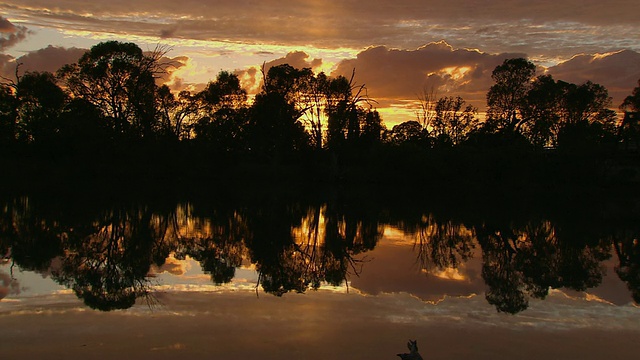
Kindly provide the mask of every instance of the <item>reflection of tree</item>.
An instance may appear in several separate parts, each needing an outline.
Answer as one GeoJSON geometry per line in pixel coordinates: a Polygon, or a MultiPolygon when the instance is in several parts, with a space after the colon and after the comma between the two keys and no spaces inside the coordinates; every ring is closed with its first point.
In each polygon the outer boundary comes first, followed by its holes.
{"type": "MultiPolygon", "coordinates": [[[[247,235],[247,229],[243,218],[237,213],[233,211],[218,213],[212,219],[198,218],[189,212],[179,211],[176,228],[185,229],[185,233],[180,234],[179,247],[175,255],[179,259],[183,259],[187,255],[200,262],[203,272],[210,275],[213,282],[217,285],[230,282],[234,278],[236,268],[242,265],[243,259],[248,251],[242,242],[247,235]],[[186,225],[191,222],[191,226],[186,225]]],[[[185,210],[191,210],[187,206],[185,210]]]]}
{"type": "Polygon", "coordinates": [[[606,244],[602,242],[591,242],[575,236],[581,233],[569,230],[559,231],[548,221],[531,221],[521,227],[512,225],[493,227],[486,225],[477,228],[478,241],[483,249],[483,264],[482,275],[489,289],[486,294],[489,303],[495,305],[499,311],[515,313],[528,308],[528,297],[543,298],[547,296],[550,288],[566,288],[578,291],[583,291],[601,284],[604,270],[600,263],[609,256],[606,244]]]}
{"type": "Polygon", "coordinates": [[[509,227],[501,229],[486,227],[476,230],[478,235],[478,240],[482,248],[483,258],[482,276],[488,288],[485,295],[488,302],[496,307],[498,311],[512,313],[516,313],[525,310],[528,306],[528,300],[524,293],[522,275],[518,270],[515,263],[517,243],[517,239],[515,234],[509,227]]]}
{"type": "Polygon", "coordinates": [[[42,272],[47,271],[53,258],[63,253],[62,243],[67,227],[62,224],[38,213],[28,198],[22,197],[5,203],[0,209],[0,252],[4,255],[10,253],[13,260],[21,269],[42,272]]]}
{"type": "Polygon", "coordinates": [[[637,231],[636,233],[628,233],[624,234],[614,241],[614,248],[620,263],[614,269],[622,281],[626,282],[628,287],[632,294],[633,299],[636,304],[640,304],[640,244],[637,231]]]}
{"type": "Polygon", "coordinates": [[[105,311],[131,307],[139,296],[150,299],[149,281],[147,275],[156,251],[164,248],[160,246],[167,228],[166,218],[154,216],[148,208],[143,206],[126,209],[120,208],[106,212],[99,221],[94,222],[92,230],[87,232],[70,232],[66,240],[66,250],[61,259],[62,266],[53,273],[54,279],[64,285],[72,288],[78,297],[83,299],[88,306],[105,311]]]}
{"type": "Polygon", "coordinates": [[[313,205],[285,205],[274,202],[267,209],[255,210],[248,216],[251,234],[247,245],[259,274],[259,281],[264,291],[279,296],[291,291],[304,292],[308,289],[318,289],[324,282],[338,286],[344,281],[350,269],[357,273],[359,260],[354,259],[353,255],[373,248],[382,234],[382,228],[374,218],[357,216],[357,210],[343,211],[334,204],[321,206],[313,205]]]}
{"type": "Polygon", "coordinates": [[[427,270],[435,269],[442,270],[450,268],[457,269],[460,264],[466,261],[471,257],[474,246],[474,239],[473,232],[461,224],[450,221],[441,221],[437,220],[431,215],[424,215],[419,224],[419,231],[415,249],[418,253],[420,263],[422,267],[427,270]]]}

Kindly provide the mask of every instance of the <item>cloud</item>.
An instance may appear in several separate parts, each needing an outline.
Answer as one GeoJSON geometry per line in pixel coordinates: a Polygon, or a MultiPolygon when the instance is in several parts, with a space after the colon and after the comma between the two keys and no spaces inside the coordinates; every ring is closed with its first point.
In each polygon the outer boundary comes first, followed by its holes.
{"type": "Polygon", "coordinates": [[[165,272],[170,274],[179,276],[185,274],[187,270],[185,261],[176,259],[172,257],[168,257],[163,265],[159,267],[157,267],[154,265],[150,271],[153,274],[161,274],[165,272]]]}
{"type": "Polygon", "coordinates": [[[0,17],[0,33],[13,33],[16,31],[16,27],[7,19],[1,16],[0,17]]]}
{"type": "Polygon", "coordinates": [[[425,45],[413,50],[405,50],[395,49],[384,46],[371,47],[359,53],[356,58],[341,61],[331,76],[343,75],[349,78],[354,70],[356,83],[366,85],[369,96],[385,105],[400,100],[417,100],[420,93],[425,89],[433,87],[439,96],[460,96],[477,106],[483,106],[486,92],[491,85],[491,71],[507,58],[524,57],[524,54],[491,54],[469,49],[455,49],[443,40],[425,45]]]}
{"type": "Polygon", "coordinates": [[[285,56],[265,63],[265,71],[267,72],[272,67],[281,65],[288,64],[295,68],[299,69],[306,68],[310,68],[314,70],[322,66],[322,59],[309,59],[310,56],[306,53],[302,51],[292,51],[285,56]]]}
{"type": "Polygon", "coordinates": [[[175,37],[176,33],[178,30],[178,26],[172,26],[172,27],[161,29],[160,30],[160,38],[165,39],[171,38],[175,37]]]}
{"type": "Polygon", "coordinates": [[[559,1],[544,0],[523,4],[505,0],[471,2],[464,0],[435,1],[405,0],[391,4],[386,0],[370,0],[364,7],[360,1],[325,2],[314,0],[266,0],[254,2],[250,6],[234,0],[220,0],[213,6],[200,0],[169,1],[165,0],[138,0],[133,10],[130,1],[114,0],[107,2],[81,2],[69,0],[56,1],[55,7],[41,0],[5,0],[0,8],[27,19],[31,25],[97,33],[126,34],[138,36],[236,42],[252,44],[283,44],[299,46],[311,45],[321,48],[347,47],[360,49],[372,45],[384,45],[409,49],[424,43],[444,39],[461,48],[481,48],[490,53],[513,52],[526,52],[532,57],[565,58],[582,51],[590,53],[626,48],[640,51],[640,35],[635,8],[636,4],[629,0],[615,0],[604,2],[575,0],[559,1]]]}
{"type": "Polygon", "coordinates": [[[23,73],[26,71],[46,71],[54,73],[64,65],[74,63],[88,50],[86,49],[57,47],[55,46],[49,46],[45,48],[30,52],[18,58],[16,62],[21,64],[20,68],[20,72],[23,73]]]}
{"type": "Polygon", "coordinates": [[[0,77],[7,79],[15,80],[15,73],[16,67],[15,58],[12,56],[4,54],[0,54],[0,77]]]}
{"type": "Polygon", "coordinates": [[[613,97],[613,106],[619,106],[625,97],[631,94],[632,89],[636,86],[640,77],[640,53],[633,51],[626,50],[602,54],[583,54],[574,56],[569,60],[561,63],[548,69],[548,73],[552,75],[555,79],[577,84],[581,84],[589,80],[604,86],[609,90],[609,94],[613,97]]]}
{"type": "Polygon", "coordinates": [[[0,271],[0,301],[9,295],[13,295],[20,294],[20,287],[18,283],[15,279],[13,279],[9,276],[10,275],[0,271]]]}
{"type": "Polygon", "coordinates": [[[3,51],[21,41],[24,40],[29,33],[29,30],[24,26],[17,26],[13,24],[7,19],[1,16],[0,17],[0,51],[3,51]]]}
{"type": "Polygon", "coordinates": [[[176,72],[188,65],[190,59],[186,56],[179,56],[173,57],[163,56],[158,62],[165,70],[156,81],[159,84],[171,84],[172,88],[176,83],[182,83],[182,79],[180,79],[176,76],[176,72]]]}

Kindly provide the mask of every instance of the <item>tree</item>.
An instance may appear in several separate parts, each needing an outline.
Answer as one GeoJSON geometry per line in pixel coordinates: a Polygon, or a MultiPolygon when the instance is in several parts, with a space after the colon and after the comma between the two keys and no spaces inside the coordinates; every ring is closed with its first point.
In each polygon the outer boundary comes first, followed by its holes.
{"type": "Polygon", "coordinates": [[[400,124],[396,125],[391,129],[389,139],[392,144],[400,145],[406,143],[417,143],[423,140],[427,137],[427,133],[419,122],[415,121],[407,121],[400,124]]]}
{"type": "Polygon", "coordinates": [[[179,140],[190,138],[192,129],[193,121],[199,111],[196,97],[186,90],[180,91],[177,96],[173,94],[167,85],[162,85],[157,90],[156,100],[157,112],[160,120],[161,132],[166,136],[172,137],[179,140]]]}
{"type": "Polygon", "coordinates": [[[251,110],[250,121],[250,147],[256,154],[264,154],[275,160],[282,156],[308,147],[309,143],[308,136],[300,119],[304,111],[300,109],[296,100],[301,79],[307,76],[306,71],[300,71],[287,64],[271,67],[265,77],[262,91],[256,96],[251,110]]]}
{"type": "Polygon", "coordinates": [[[557,143],[557,137],[561,124],[561,115],[563,111],[564,97],[566,90],[568,84],[560,81],[556,82],[551,75],[541,75],[534,80],[524,99],[525,105],[522,112],[524,120],[523,133],[531,143],[533,145],[538,148],[546,146],[555,146],[557,143]]]}
{"type": "Polygon", "coordinates": [[[459,96],[456,97],[442,97],[436,103],[434,110],[436,115],[432,122],[432,136],[439,138],[444,138],[448,142],[450,141],[453,145],[457,145],[466,139],[468,134],[477,128],[478,122],[475,116],[478,109],[467,103],[459,96]]]}
{"type": "Polygon", "coordinates": [[[48,72],[28,72],[18,79],[16,90],[16,96],[18,103],[18,138],[26,142],[41,142],[49,140],[58,135],[60,130],[59,118],[67,100],[67,94],[57,85],[55,76],[48,72]]]}
{"type": "Polygon", "coordinates": [[[635,112],[640,112],[640,80],[638,80],[638,86],[634,88],[631,95],[628,95],[620,106],[620,109],[626,112],[628,111],[635,112]]]}
{"type": "Polygon", "coordinates": [[[198,119],[194,127],[197,139],[206,141],[210,145],[226,152],[243,148],[247,145],[245,135],[247,124],[247,110],[246,106],[247,96],[246,91],[241,88],[238,76],[225,71],[219,73],[216,80],[208,83],[205,89],[194,96],[198,119]]]}
{"type": "Polygon", "coordinates": [[[352,75],[351,79],[341,76],[331,79],[327,88],[327,107],[326,111],[328,118],[328,141],[329,147],[338,148],[346,143],[351,144],[357,143],[360,137],[367,120],[367,114],[373,111],[371,101],[367,95],[365,85],[354,85],[355,70],[352,75]],[[363,108],[362,103],[369,105],[369,109],[363,108]]]}
{"type": "Polygon", "coordinates": [[[65,83],[67,87],[75,97],[83,98],[100,108],[106,117],[112,119],[116,131],[121,134],[132,134],[138,137],[150,137],[157,129],[155,108],[155,77],[164,71],[164,67],[159,61],[166,52],[163,48],[158,48],[146,56],[135,43],[124,43],[116,41],[109,41],[96,44],[80,58],[77,63],[65,66],[59,70],[58,75],[65,83]]]}
{"type": "Polygon", "coordinates": [[[420,108],[416,113],[418,123],[421,123],[424,129],[428,129],[431,125],[434,119],[436,114],[435,110],[437,94],[434,87],[428,89],[424,87],[421,94],[418,97],[419,104],[420,108]]]}
{"type": "Polygon", "coordinates": [[[309,72],[307,77],[307,81],[303,82],[304,87],[301,94],[300,100],[304,114],[304,119],[309,129],[310,139],[312,144],[316,150],[322,150],[324,143],[324,127],[323,120],[326,116],[325,112],[328,106],[329,88],[330,79],[323,72],[315,76],[309,72]]]}
{"type": "Polygon", "coordinates": [[[533,63],[523,58],[506,59],[502,65],[497,66],[492,73],[492,78],[495,83],[490,89],[487,95],[487,121],[493,123],[498,130],[514,131],[518,132],[523,123],[526,119],[522,115],[522,111],[526,95],[531,87],[536,68],[533,63]]]}
{"type": "Polygon", "coordinates": [[[620,138],[627,148],[636,148],[640,142],[640,122],[638,121],[640,118],[640,79],[638,82],[638,86],[633,89],[632,94],[626,97],[620,106],[620,110],[624,111],[624,117],[621,125],[619,131],[620,138]]]}
{"type": "Polygon", "coordinates": [[[616,122],[616,113],[610,109],[612,100],[604,86],[588,81],[582,85],[566,84],[561,114],[561,128],[558,134],[558,146],[567,149],[579,150],[579,152],[589,152],[604,144],[615,144],[616,122]]]}
{"type": "Polygon", "coordinates": [[[612,130],[615,126],[615,112],[610,109],[612,101],[607,89],[601,85],[588,81],[580,85],[570,84],[566,85],[563,121],[566,124],[576,124],[582,122],[595,123],[599,123],[606,128],[612,130]]]}

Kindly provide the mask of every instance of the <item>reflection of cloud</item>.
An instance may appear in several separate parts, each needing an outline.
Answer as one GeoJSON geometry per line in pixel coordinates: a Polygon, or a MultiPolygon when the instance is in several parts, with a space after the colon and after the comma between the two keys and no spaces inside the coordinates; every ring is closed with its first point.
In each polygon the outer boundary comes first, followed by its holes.
{"type": "MultiPolygon", "coordinates": [[[[381,243],[373,250],[367,253],[367,258],[372,260],[364,262],[362,272],[356,277],[351,277],[351,286],[366,294],[397,293],[407,293],[426,301],[438,302],[444,298],[465,296],[484,293],[485,286],[480,276],[481,270],[481,259],[470,259],[455,270],[430,271],[427,275],[421,270],[418,255],[410,241],[403,242],[393,238],[388,244],[386,236],[381,243]]],[[[409,239],[413,236],[404,236],[409,239]]]]}
{"type": "Polygon", "coordinates": [[[151,351],[156,351],[175,350],[181,350],[186,349],[186,345],[182,343],[173,343],[173,344],[166,346],[159,347],[155,347],[151,348],[151,351]]]}
{"type": "Polygon", "coordinates": [[[179,276],[180,275],[184,275],[188,269],[188,264],[186,260],[179,260],[171,256],[166,259],[164,264],[160,267],[152,266],[151,272],[155,274],[160,274],[165,272],[170,274],[179,276]]]}
{"type": "Polygon", "coordinates": [[[20,294],[20,288],[17,282],[13,279],[7,274],[0,271],[0,301],[9,295],[15,295],[20,294]]]}

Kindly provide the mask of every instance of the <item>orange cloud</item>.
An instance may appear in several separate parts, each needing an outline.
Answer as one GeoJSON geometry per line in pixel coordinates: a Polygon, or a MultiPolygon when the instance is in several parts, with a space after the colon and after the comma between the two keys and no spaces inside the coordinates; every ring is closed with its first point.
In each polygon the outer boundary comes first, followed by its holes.
{"type": "Polygon", "coordinates": [[[469,49],[455,49],[443,40],[425,45],[413,50],[405,50],[395,49],[384,46],[371,47],[359,53],[355,59],[342,60],[332,75],[350,76],[354,68],[357,82],[366,85],[370,96],[384,106],[400,101],[417,100],[419,95],[425,88],[429,89],[433,87],[438,96],[459,95],[476,106],[483,107],[486,92],[491,85],[491,71],[506,58],[526,56],[522,54],[491,54],[469,49]]]}

